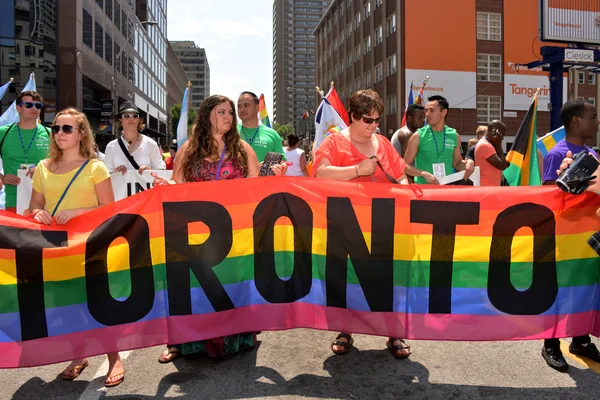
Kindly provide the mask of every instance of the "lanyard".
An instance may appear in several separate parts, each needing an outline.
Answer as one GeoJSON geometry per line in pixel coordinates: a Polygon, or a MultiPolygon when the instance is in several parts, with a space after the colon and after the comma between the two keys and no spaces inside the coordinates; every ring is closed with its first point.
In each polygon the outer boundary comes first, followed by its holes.
{"type": "Polygon", "coordinates": [[[36,136],[37,130],[37,124],[34,133],[29,143],[27,150],[26,151],[25,146],[23,138],[19,127],[17,123],[17,129],[20,140],[22,147],[23,150],[25,154],[25,164],[28,164],[28,154],[31,148],[36,136]]]}
{"type": "Polygon", "coordinates": [[[440,161],[440,157],[441,153],[445,150],[446,134],[446,127],[444,127],[443,136],[443,147],[441,152],[439,150],[438,144],[436,139],[435,136],[433,129],[431,129],[432,134],[436,149],[437,154],[438,162],[440,161]]]}
{"type": "Polygon", "coordinates": [[[216,180],[219,180],[221,174],[220,174],[223,161],[225,156],[226,150],[226,146],[225,146],[220,157],[220,159],[217,168],[216,176],[216,180]]]}
{"type": "Polygon", "coordinates": [[[251,145],[255,139],[259,131],[260,125],[258,125],[256,129],[252,138],[253,139],[248,139],[247,135],[245,134],[243,124],[240,129],[246,141],[251,145]]]}

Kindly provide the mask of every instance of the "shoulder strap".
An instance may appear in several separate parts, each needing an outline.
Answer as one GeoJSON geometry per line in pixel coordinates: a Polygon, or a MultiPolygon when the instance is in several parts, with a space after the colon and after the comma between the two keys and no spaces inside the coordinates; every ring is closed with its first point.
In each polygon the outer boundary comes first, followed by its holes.
{"type": "Polygon", "coordinates": [[[73,177],[65,189],[58,201],[51,215],[53,217],[54,217],[57,210],[63,200],[69,189],[72,184],[76,179],[81,172],[86,166],[89,162],[89,160],[86,160],[81,166],[74,176],[73,177]]]}
{"type": "Polygon", "coordinates": [[[15,123],[12,123],[7,130],[4,136],[0,142],[0,159],[2,156],[2,148],[5,140],[8,135],[8,134],[13,127],[14,127],[15,123]]]}
{"type": "Polygon", "coordinates": [[[139,170],[139,166],[133,157],[126,148],[121,138],[117,138],[118,142],[121,149],[125,156],[131,164],[135,170],[139,170]]]}

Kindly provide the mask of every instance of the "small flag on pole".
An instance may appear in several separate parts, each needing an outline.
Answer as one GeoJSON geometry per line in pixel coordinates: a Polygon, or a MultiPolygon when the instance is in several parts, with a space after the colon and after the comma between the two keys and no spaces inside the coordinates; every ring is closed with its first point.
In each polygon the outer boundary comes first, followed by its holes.
{"type": "Polygon", "coordinates": [[[2,99],[6,92],[7,92],[10,85],[13,82],[14,78],[11,78],[7,83],[0,87],[0,100],[2,99]]]}
{"type": "Polygon", "coordinates": [[[183,144],[187,141],[188,137],[188,105],[189,87],[187,87],[184,92],[182,101],[182,105],[180,115],[180,117],[177,128],[177,146],[179,150],[183,144]]]}
{"type": "Polygon", "coordinates": [[[537,140],[537,147],[541,152],[544,157],[547,155],[558,142],[566,137],[566,132],[564,126],[563,126],[545,135],[537,140]]]}
{"type": "Polygon", "coordinates": [[[315,121],[315,142],[314,149],[316,151],[325,138],[325,137],[334,132],[347,128],[347,125],[326,98],[323,98],[321,103],[316,112],[315,121]]]}
{"type": "Polygon", "coordinates": [[[409,105],[413,104],[414,103],[413,92],[413,82],[411,82],[409,93],[405,109],[401,125],[401,127],[404,127],[406,124],[406,120],[407,118],[406,113],[409,105]]]}
{"type": "Polygon", "coordinates": [[[260,118],[262,124],[270,128],[271,128],[271,125],[267,109],[265,103],[264,94],[261,94],[259,100],[259,120],[260,118]]]}
{"type": "MultiPolygon", "coordinates": [[[[11,105],[0,117],[0,126],[9,125],[7,124],[16,123],[20,121],[19,115],[16,109],[16,100],[11,105]]],[[[35,78],[35,74],[31,73],[28,81],[22,91],[35,91],[36,89],[35,78]]]]}

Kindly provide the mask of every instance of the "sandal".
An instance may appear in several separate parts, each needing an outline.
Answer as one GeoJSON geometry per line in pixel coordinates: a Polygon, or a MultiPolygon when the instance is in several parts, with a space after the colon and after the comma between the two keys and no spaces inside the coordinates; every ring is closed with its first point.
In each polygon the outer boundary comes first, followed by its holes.
{"type": "Polygon", "coordinates": [[[116,386],[120,384],[124,381],[125,376],[124,372],[113,375],[107,377],[104,384],[105,387],[112,387],[116,386]],[[113,380],[118,377],[120,376],[120,378],[116,380],[113,380]]]}
{"type": "Polygon", "coordinates": [[[403,339],[399,338],[394,338],[390,337],[386,344],[387,347],[395,358],[400,359],[408,358],[411,354],[410,347],[403,339]],[[397,345],[393,344],[397,340],[403,344],[397,345]],[[405,350],[409,351],[406,353],[399,353],[405,350]]]}
{"type": "Polygon", "coordinates": [[[170,347],[162,353],[160,357],[158,358],[158,362],[162,364],[170,363],[171,362],[181,355],[181,352],[177,349],[173,347],[170,347]]]}
{"type": "Polygon", "coordinates": [[[331,344],[331,350],[332,350],[334,354],[341,355],[348,353],[348,352],[350,348],[353,344],[353,338],[348,334],[344,333],[340,333],[336,338],[336,341],[331,344]],[[343,338],[347,340],[347,342],[341,341],[338,339],[343,338]],[[333,346],[337,346],[338,350],[334,350],[333,346]]]}
{"type": "Polygon", "coordinates": [[[77,378],[89,364],[87,361],[81,365],[77,365],[71,369],[66,369],[62,372],[62,376],[63,380],[67,381],[71,381],[77,378]]]}

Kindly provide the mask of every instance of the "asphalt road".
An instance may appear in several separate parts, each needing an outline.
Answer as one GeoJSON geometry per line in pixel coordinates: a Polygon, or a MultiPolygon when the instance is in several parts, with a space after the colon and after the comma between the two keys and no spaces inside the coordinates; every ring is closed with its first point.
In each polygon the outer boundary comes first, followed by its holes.
{"type": "MultiPolygon", "coordinates": [[[[600,366],[565,354],[570,366],[569,373],[560,373],[549,368],[540,356],[542,341],[502,342],[449,342],[411,341],[413,353],[408,360],[395,360],[385,347],[385,338],[359,335],[355,336],[355,347],[348,355],[336,356],[328,348],[336,333],[300,329],[281,332],[262,332],[258,349],[218,362],[205,356],[181,357],[171,364],[159,365],[157,359],[164,347],[155,347],[122,353],[126,370],[126,380],[119,386],[105,390],[103,384],[107,368],[106,357],[91,357],[89,366],[76,381],[64,382],[58,375],[67,364],[22,369],[0,370],[0,399],[91,400],[106,398],[123,400],[177,398],[204,399],[236,399],[240,398],[263,399],[394,399],[407,397],[421,399],[600,399],[600,366]]],[[[565,340],[562,348],[567,349],[568,344],[565,340]]],[[[593,340],[600,348],[600,340],[593,340]]]]}

